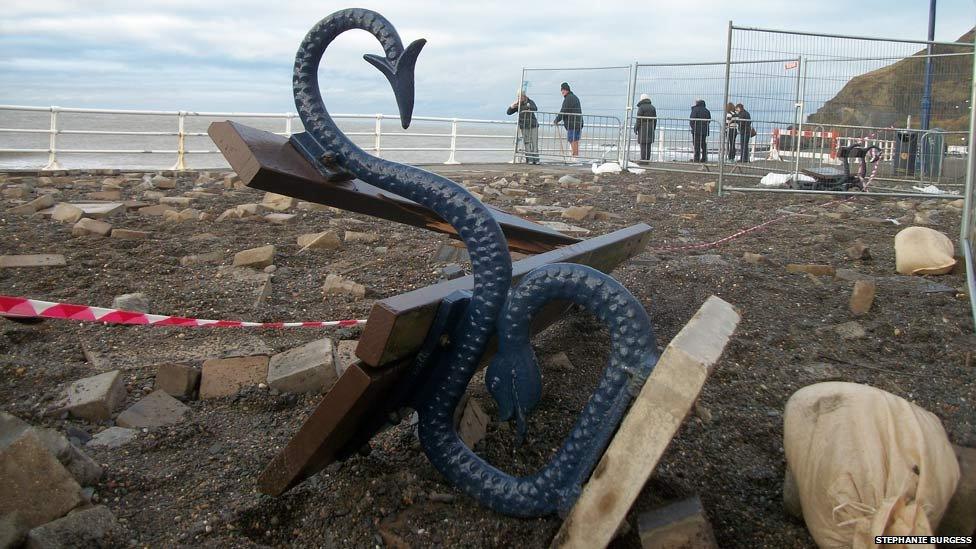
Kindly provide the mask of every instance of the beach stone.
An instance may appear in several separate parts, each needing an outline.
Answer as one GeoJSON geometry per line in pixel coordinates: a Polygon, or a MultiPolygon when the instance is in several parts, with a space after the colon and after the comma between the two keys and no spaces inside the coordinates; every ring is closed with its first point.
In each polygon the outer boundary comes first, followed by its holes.
{"type": "Polygon", "coordinates": [[[203,363],[199,393],[201,399],[207,399],[233,395],[237,393],[242,387],[255,386],[266,381],[269,367],[269,356],[259,355],[207,360],[203,363]]]}
{"type": "Polygon", "coordinates": [[[743,253],[743,260],[751,264],[761,264],[765,259],[764,255],[748,252],[743,253]]]}
{"type": "Polygon", "coordinates": [[[164,391],[168,394],[175,397],[190,399],[195,398],[200,379],[201,374],[200,370],[189,365],[169,363],[158,366],[155,381],[155,389],[164,391]]]}
{"type": "Polygon", "coordinates": [[[100,548],[118,547],[122,545],[124,531],[112,512],[106,506],[97,506],[73,512],[62,518],[32,529],[28,534],[24,549],[53,549],[89,547],[100,548]]]}
{"type": "Polygon", "coordinates": [[[219,262],[223,260],[223,253],[219,251],[215,251],[202,254],[196,254],[182,257],[180,260],[180,266],[191,266],[200,264],[213,263],[219,262]]]}
{"type": "Polygon", "coordinates": [[[126,240],[143,240],[149,238],[150,233],[142,231],[114,228],[111,233],[111,237],[126,240]]]}
{"type": "Polygon", "coordinates": [[[242,217],[240,211],[235,207],[233,208],[229,208],[223,212],[216,218],[216,222],[222,222],[228,219],[239,219],[242,217]]]}
{"type": "Polygon", "coordinates": [[[270,192],[265,194],[261,202],[261,206],[268,209],[280,212],[287,210],[295,206],[296,200],[295,198],[270,192]]]}
{"type": "Polygon", "coordinates": [[[60,254],[33,254],[29,255],[4,255],[0,256],[0,268],[44,267],[59,266],[65,266],[66,262],[65,257],[60,254]]]}
{"type": "Polygon", "coordinates": [[[323,338],[289,350],[271,357],[268,369],[267,382],[271,388],[290,393],[321,392],[330,389],[337,379],[334,361],[332,341],[328,338],[323,338]]]}
{"type": "Polygon", "coordinates": [[[188,407],[162,390],[157,390],[137,402],[121,413],[116,420],[116,424],[122,427],[133,428],[153,428],[171,425],[181,422],[189,410],[188,407]]]}
{"type": "Polygon", "coordinates": [[[855,339],[859,339],[866,336],[866,331],[861,324],[855,321],[851,321],[833,326],[833,330],[844,340],[855,339]]]}
{"type": "Polygon", "coordinates": [[[154,200],[158,201],[168,196],[164,192],[158,191],[145,191],[141,197],[145,200],[154,200]]]}
{"type": "Polygon", "coordinates": [[[293,220],[296,216],[295,214],[275,213],[264,215],[264,219],[270,223],[279,225],[286,224],[293,220]]]}
{"type": "Polygon", "coordinates": [[[836,273],[835,267],[829,265],[811,264],[788,264],[786,267],[787,271],[793,273],[808,273],[815,276],[834,276],[836,273]]]}
{"type": "Polygon", "coordinates": [[[651,195],[638,193],[637,198],[637,204],[656,204],[656,195],[651,195]]]}
{"type": "Polygon", "coordinates": [[[861,240],[857,239],[847,248],[846,252],[849,258],[853,260],[867,260],[872,258],[869,248],[861,240]]]}
{"type": "Polygon", "coordinates": [[[193,208],[187,208],[180,211],[176,219],[180,222],[187,221],[198,221],[206,219],[207,214],[197,209],[193,208]]]}
{"type": "Polygon", "coordinates": [[[570,219],[576,221],[580,221],[591,216],[593,210],[593,206],[573,206],[562,210],[561,217],[565,219],[570,219]]]}
{"type": "Polygon", "coordinates": [[[113,299],[112,308],[143,313],[148,313],[150,308],[149,298],[144,293],[138,292],[136,293],[124,294],[117,296],[113,299]]]}
{"type": "Polygon", "coordinates": [[[177,210],[170,206],[160,204],[158,205],[148,206],[140,208],[137,210],[140,215],[147,216],[158,216],[160,217],[166,215],[166,212],[176,212],[177,210]]]}
{"type": "Polygon", "coordinates": [[[0,517],[18,511],[26,528],[32,528],[62,517],[69,511],[83,502],[80,485],[48,450],[34,433],[28,432],[18,438],[8,446],[0,450],[0,517]]]}
{"type": "Polygon", "coordinates": [[[373,243],[379,241],[379,235],[375,233],[350,231],[346,230],[344,234],[344,239],[346,243],[354,242],[373,243]]]}
{"type": "Polygon", "coordinates": [[[109,236],[112,231],[112,225],[103,221],[87,218],[80,218],[75,224],[72,229],[72,236],[80,236],[95,235],[105,237],[109,236]]]}
{"type": "Polygon", "coordinates": [[[337,377],[341,377],[348,368],[359,360],[355,353],[358,344],[358,340],[341,340],[335,345],[334,362],[337,377]]]}
{"type": "Polygon", "coordinates": [[[684,548],[705,549],[718,548],[710,522],[698,496],[694,496],[642,514],[638,518],[638,529],[643,549],[667,549],[684,548]]]}
{"type": "Polygon", "coordinates": [[[76,206],[66,203],[58,203],[54,208],[51,214],[51,218],[56,221],[72,223],[75,223],[83,217],[84,211],[76,206]]]}
{"type": "Polygon", "coordinates": [[[261,269],[273,263],[275,252],[275,248],[272,244],[262,247],[244,250],[234,255],[233,266],[241,266],[261,269]]]}
{"type": "Polygon", "coordinates": [[[61,410],[69,412],[73,416],[82,418],[91,421],[100,421],[108,419],[124,400],[127,392],[120,370],[114,370],[76,381],[67,388],[64,404],[61,410]]]}
{"type": "Polygon", "coordinates": [[[19,511],[15,510],[5,514],[0,514],[0,547],[5,549],[19,547],[22,543],[29,529],[29,528],[19,511]]]}
{"type": "Polygon", "coordinates": [[[316,249],[335,250],[341,248],[341,241],[336,233],[329,231],[319,233],[303,234],[298,237],[297,242],[300,247],[304,249],[316,249]]]}
{"type": "Polygon", "coordinates": [[[365,286],[343,277],[337,274],[330,273],[326,278],[322,288],[326,298],[333,295],[344,295],[359,299],[365,298],[365,286]]]}
{"type": "Polygon", "coordinates": [[[581,180],[577,177],[572,175],[564,175],[558,179],[559,184],[573,185],[580,184],[581,180]]]}
{"type": "Polygon", "coordinates": [[[855,315],[862,315],[867,313],[870,309],[875,298],[876,288],[875,282],[866,280],[860,280],[855,282],[849,305],[850,311],[855,315]]]}
{"type": "Polygon", "coordinates": [[[176,186],[176,182],[172,179],[165,177],[160,174],[156,174],[150,181],[153,186],[159,189],[174,189],[176,186]]]}
{"type": "Polygon", "coordinates": [[[175,206],[187,208],[191,203],[193,199],[186,197],[180,197],[164,196],[159,199],[159,203],[165,205],[175,206]]]}
{"type": "Polygon", "coordinates": [[[104,430],[94,436],[87,442],[87,446],[95,447],[116,448],[124,445],[134,440],[138,435],[139,430],[115,426],[104,430]]]}

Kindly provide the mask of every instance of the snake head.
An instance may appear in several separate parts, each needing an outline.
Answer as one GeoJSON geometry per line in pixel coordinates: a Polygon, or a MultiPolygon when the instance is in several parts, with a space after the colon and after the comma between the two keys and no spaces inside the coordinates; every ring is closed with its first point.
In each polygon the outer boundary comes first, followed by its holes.
{"type": "Polygon", "coordinates": [[[503,421],[514,419],[519,440],[523,437],[526,431],[526,419],[541,399],[542,383],[541,374],[531,347],[525,348],[518,347],[496,355],[487,369],[485,378],[488,391],[497,403],[499,419],[503,421]]]}
{"type": "Polygon", "coordinates": [[[411,122],[414,103],[415,75],[415,65],[420,52],[426,43],[426,39],[418,39],[410,44],[398,55],[392,59],[382,56],[371,54],[365,54],[364,59],[382,72],[391,84],[397,101],[402,127],[407,130],[411,122]]]}

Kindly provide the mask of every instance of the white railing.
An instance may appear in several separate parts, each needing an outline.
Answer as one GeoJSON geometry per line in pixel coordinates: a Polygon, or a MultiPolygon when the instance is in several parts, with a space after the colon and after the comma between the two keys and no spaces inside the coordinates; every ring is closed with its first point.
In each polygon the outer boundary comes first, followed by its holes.
{"type": "MultiPolygon", "coordinates": [[[[188,149],[186,143],[186,137],[206,137],[208,133],[186,131],[186,119],[194,117],[232,119],[281,119],[284,125],[283,131],[275,133],[286,137],[292,135],[294,122],[299,116],[294,113],[206,112],[102,109],[0,105],[0,111],[31,112],[50,112],[50,124],[48,129],[15,128],[0,127],[0,134],[49,134],[48,148],[0,148],[0,153],[48,153],[48,160],[43,170],[61,170],[57,154],[176,154],[176,160],[172,170],[186,170],[186,155],[211,154],[220,153],[218,149],[188,149]],[[69,130],[59,128],[59,115],[66,113],[168,116],[175,117],[177,131],[69,130]],[[145,137],[176,136],[176,149],[112,149],[58,148],[58,135],[140,136],[145,137]]],[[[448,152],[448,157],[444,164],[459,164],[456,154],[460,152],[511,152],[515,120],[499,120],[414,116],[413,121],[450,124],[449,132],[441,133],[398,131],[384,133],[382,121],[399,119],[398,115],[372,114],[337,114],[331,116],[337,120],[375,120],[374,130],[370,132],[355,131],[345,132],[346,136],[373,136],[372,145],[363,148],[378,154],[382,151],[399,151],[448,152]],[[442,138],[450,144],[436,147],[383,146],[383,135],[398,137],[442,138]],[[512,133],[486,134],[482,133],[459,133],[459,125],[508,126],[512,128],[512,133]],[[494,147],[458,147],[458,139],[495,140],[501,144],[494,147]]]]}

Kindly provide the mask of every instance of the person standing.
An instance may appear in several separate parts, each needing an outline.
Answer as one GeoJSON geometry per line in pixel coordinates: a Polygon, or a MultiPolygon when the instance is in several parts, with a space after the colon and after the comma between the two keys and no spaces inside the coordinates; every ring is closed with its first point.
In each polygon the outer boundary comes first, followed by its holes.
{"type": "Polygon", "coordinates": [[[641,94],[638,104],[637,117],[634,128],[640,147],[640,161],[650,161],[650,156],[651,146],[655,140],[656,126],[657,122],[656,117],[656,108],[654,107],[648,94],[641,94]]]}
{"type": "Polygon", "coordinates": [[[693,140],[694,153],[693,162],[707,162],[707,137],[709,134],[709,127],[711,120],[711,113],[707,108],[704,100],[698,98],[691,110],[690,117],[690,124],[693,140]]]}
{"type": "Polygon", "coordinates": [[[523,141],[525,162],[529,164],[539,164],[538,143],[538,122],[535,113],[538,110],[536,104],[527,96],[523,90],[518,89],[516,101],[507,109],[508,116],[519,112],[518,124],[518,128],[522,135],[523,141]]]}
{"type": "Polygon", "coordinates": [[[755,135],[755,131],[752,126],[751,115],[745,108],[743,104],[739,102],[736,106],[735,120],[737,121],[738,129],[740,136],[740,162],[746,163],[750,162],[749,151],[749,140],[755,135]]]}
{"type": "Polygon", "coordinates": [[[733,161],[735,158],[735,154],[736,146],[735,146],[738,127],[738,121],[735,119],[736,109],[735,105],[731,103],[727,103],[726,108],[725,120],[727,135],[727,156],[728,160],[733,161]]]}
{"type": "Polygon", "coordinates": [[[572,92],[568,83],[563,82],[560,87],[564,99],[559,113],[553,121],[554,125],[558,125],[562,121],[567,133],[567,140],[571,147],[572,155],[575,159],[579,154],[579,144],[583,123],[581,105],[579,98],[572,92]]]}

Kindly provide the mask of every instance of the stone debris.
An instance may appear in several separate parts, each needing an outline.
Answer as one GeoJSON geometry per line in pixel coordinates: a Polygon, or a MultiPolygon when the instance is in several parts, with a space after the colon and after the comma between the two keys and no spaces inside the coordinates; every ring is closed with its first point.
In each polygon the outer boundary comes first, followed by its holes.
{"type": "Polygon", "coordinates": [[[312,202],[299,201],[296,206],[297,209],[305,211],[329,211],[329,207],[325,205],[312,202]]]}
{"type": "Polygon", "coordinates": [[[84,196],[87,200],[110,201],[118,201],[122,200],[122,194],[120,190],[114,189],[108,189],[106,190],[98,191],[90,193],[84,196]]]}
{"type": "Polygon", "coordinates": [[[186,208],[191,205],[192,199],[187,197],[180,197],[164,196],[158,199],[160,204],[174,206],[186,208]]]}
{"type": "Polygon", "coordinates": [[[260,205],[264,208],[279,212],[285,211],[294,207],[296,202],[295,198],[270,192],[265,194],[260,205]]]}
{"type": "Polygon", "coordinates": [[[23,527],[30,529],[59,518],[83,502],[81,487],[68,471],[48,450],[35,433],[28,431],[0,450],[0,494],[0,518],[15,511],[20,515],[23,527]]]}
{"type": "Polygon", "coordinates": [[[289,350],[271,357],[268,369],[267,382],[270,387],[279,391],[292,393],[325,392],[335,383],[337,376],[334,362],[333,347],[332,341],[328,338],[323,338],[289,350]]]}
{"type": "Polygon", "coordinates": [[[570,219],[576,221],[580,221],[588,218],[592,216],[593,208],[592,206],[574,206],[562,210],[561,217],[565,219],[570,219]]]}
{"type": "Polygon", "coordinates": [[[120,370],[114,370],[76,381],[69,385],[64,396],[63,403],[58,409],[59,413],[65,411],[76,417],[82,418],[90,421],[102,421],[110,418],[112,413],[124,402],[127,392],[120,370]]]}
{"type": "Polygon", "coordinates": [[[264,215],[265,220],[270,223],[279,225],[286,224],[296,218],[296,214],[275,213],[264,215]]]}
{"type": "Polygon", "coordinates": [[[50,453],[62,464],[81,486],[91,486],[97,484],[103,473],[102,468],[88,456],[69,442],[65,437],[55,430],[38,427],[33,427],[11,414],[0,412],[0,449],[5,448],[24,435],[29,433],[33,434],[50,453]]]}
{"type": "Polygon", "coordinates": [[[359,360],[355,353],[358,344],[358,340],[341,340],[335,345],[334,362],[337,378],[342,376],[345,371],[359,360]]]}
{"type": "Polygon", "coordinates": [[[172,189],[176,188],[176,182],[172,179],[165,177],[160,174],[158,174],[151,178],[150,183],[155,187],[159,189],[172,189]]]}
{"type": "Polygon", "coordinates": [[[167,212],[176,212],[177,210],[171,206],[161,205],[157,205],[144,207],[138,209],[138,214],[145,216],[157,216],[161,217],[166,215],[167,212]]]}
{"type": "Polygon", "coordinates": [[[464,244],[458,241],[453,240],[441,244],[434,255],[433,261],[440,263],[470,263],[470,257],[464,244]]]}
{"type": "Polygon", "coordinates": [[[953,445],[954,450],[960,470],[960,479],[955,492],[947,507],[940,523],[937,533],[943,536],[957,536],[961,533],[976,532],[976,448],[953,445]]]}
{"type": "Polygon", "coordinates": [[[365,295],[365,286],[345,278],[340,275],[333,273],[329,273],[326,278],[323,287],[323,291],[326,297],[334,295],[345,295],[353,297],[357,299],[362,299],[365,295]]]}
{"type": "Polygon", "coordinates": [[[5,549],[19,547],[22,543],[29,528],[17,509],[5,514],[0,514],[0,547],[5,549]]]}
{"type": "Polygon", "coordinates": [[[847,248],[846,252],[849,258],[853,260],[868,260],[872,258],[869,248],[861,240],[857,239],[847,248]]]}
{"type": "Polygon", "coordinates": [[[144,293],[138,292],[136,293],[124,294],[117,296],[113,299],[112,308],[128,311],[132,311],[144,313],[149,313],[150,305],[148,297],[144,293]]]}
{"type": "Polygon", "coordinates": [[[145,191],[142,196],[144,200],[152,200],[159,201],[167,196],[164,192],[158,191],[145,191]]]}
{"type": "Polygon", "coordinates": [[[807,273],[816,276],[833,276],[836,274],[836,270],[833,266],[817,264],[786,264],[786,271],[793,273],[807,273]]]}
{"type": "Polygon", "coordinates": [[[244,387],[255,386],[266,381],[268,375],[269,361],[269,356],[260,355],[207,360],[203,363],[199,394],[201,399],[207,399],[233,395],[244,387]]]}
{"type": "Polygon", "coordinates": [[[215,251],[202,254],[196,254],[185,256],[180,259],[180,266],[191,266],[200,264],[215,263],[222,261],[224,257],[223,253],[219,251],[215,251]]]}
{"type": "Polygon", "coordinates": [[[51,214],[51,218],[56,221],[68,223],[75,223],[84,216],[84,211],[80,208],[68,203],[59,203],[53,207],[51,214]]]}
{"type": "Polygon", "coordinates": [[[564,175],[558,179],[558,183],[565,185],[577,185],[581,183],[581,181],[578,177],[571,175],[564,175]]]}
{"type": "Polygon", "coordinates": [[[97,506],[75,511],[62,518],[32,529],[28,534],[26,542],[26,549],[60,549],[68,547],[114,547],[123,545],[124,530],[112,512],[106,506],[97,506]]]}
{"type": "Polygon", "coordinates": [[[158,366],[155,381],[155,389],[163,391],[176,398],[195,399],[198,388],[201,374],[200,370],[189,365],[173,363],[168,363],[158,366]]]}
{"type": "Polygon", "coordinates": [[[355,242],[372,243],[378,242],[380,238],[377,233],[348,231],[347,229],[344,234],[344,241],[347,243],[355,242]]]}
{"type": "Polygon", "coordinates": [[[642,514],[638,518],[638,528],[643,549],[666,549],[684,547],[699,549],[719,548],[706,513],[698,496],[694,496],[642,514]]]}
{"type": "Polygon", "coordinates": [[[72,229],[72,236],[84,236],[93,235],[105,237],[109,236],[113,230],[112,225],[106,222],[89,218],[80,218],[75,224],[72,229]]]}
{"type": "Polygon", "coordinates": [[[150,233],[143,231],[116,228],[111,231],[111,237],[127,240],[141,240],[149,238],[150,233]]]}
{"type": "Polygon", "coordinates": [[[656,204],[656,195],[651,195],[638,193],[636,200],[637,204],[656,204]]]}
{"type": "Polygon", "coordinates": [[[302,251],[309,249],[313,249],[335,250],[340,248],[342,243],[338,236],[333,231],[326,231],[319,233],[302,234],[298,237],[297,242],[302,251]]]}
{"type": "Polygon", "coordinates": [[[872,276],[849,269],[836,269],[834,276],[837,280],[851,281],[855,282],[859,280],[873,280],[872,276]]]}
{"type": "Polygon", "coordinates": [[[861,324],[856,321],[851,321],[833,326],[832,328],[843,340],[858,339],[865,337],[867,333],[861,324]]]}
{"type": "Polygon", "coordinates": [[[54,196],[47,194],[38,197],[24,204],[8,209],[6,213],[18,215],[31,215],[37,212],[51,207],[55,205],[54,196]]]}
{"type": "Polygon", "coordinates": [[[65,266],[66,262],[65,257],[60,254],[34,254],[30,255],[6,255],[0,256],[0,268],[48,267],[57,266],[65,266]]]}
{"type": "Polygon", "coordinates": [[[469,397],[464,404],[462,412],[455,419],[457,426],[458,435],[467,447],[473,449],[480,441],[484,439],[490,418],[475,397],[469,397]]]}
{"type": "Polygon", "coordinates": [[[189,410],[188,407],[162,390],[157,390],[137,402],[121,413],[115,421],[118,426],[130,428],[153,428],[171,425],[181,422],[189,410]]]}
{"type": "Polygon", "coordinates": [[[866,280],[860,280],[855,282],[849,305],[850,311],[855,315],[862,315],[867,313],[870,309],[875,299],[876,287],[875,282],[866,280]]]}
{"type": "Polygon", "coordinates": [[[540,221],[539,224],[546,226],[552,229],[567,235],[577,237],[586,235],[590,233],[590,230],[580,227],[567,224],[562,222],[544,221],[540,221]]]}
{"type": "Polygon", "coordinates": [[[137,438],[139,431],[135,429],[113,426],[95,435],[88,441],[86,445],[92,447],[117,448],[129,443],[137,438]]]}
{"type": "Polygon", "coordinates": [[[575,369],[573,364],[566,353],[561,351],[557,353],[547,356],[542,359],[542,366],[559,371],[571,371],[575,369]]]}
{"type": "Polygon", "coordinates": [[[244,267],[248,267],[262,269],[273,263],[275,252],[275,248],[272,244],[262,247],[244,250],[234,255],[233,266],[244,267]]]}

